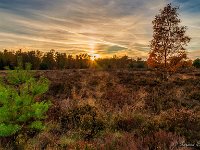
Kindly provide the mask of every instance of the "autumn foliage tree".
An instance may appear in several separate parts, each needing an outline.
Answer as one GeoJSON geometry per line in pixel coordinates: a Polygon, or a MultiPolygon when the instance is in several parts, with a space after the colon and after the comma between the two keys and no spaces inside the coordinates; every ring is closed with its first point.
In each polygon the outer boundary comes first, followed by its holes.
{"type": "Polygon", "coordinates": [[[184,66],[186,61],[187,63],[187,56],[185,47],[190,41],[190,37],[189,37],[185,35],[187,28],[186,26],[179,26],[179,25],[181,21],[178,17],[180,15],[177,13],[178,7],[174,7],[170,4],[169,4],[163,8],[165,9],[160,10],[160,14],[156,15],[154,20],[152,21],[153,27],[153,39],[151,40],[150,47],[150,52],[149,57],[147,61],[148,66],[152,68],[155,68],[165,73],[165,75],[170,72],[174,72],[184,64],[184,66]]]}

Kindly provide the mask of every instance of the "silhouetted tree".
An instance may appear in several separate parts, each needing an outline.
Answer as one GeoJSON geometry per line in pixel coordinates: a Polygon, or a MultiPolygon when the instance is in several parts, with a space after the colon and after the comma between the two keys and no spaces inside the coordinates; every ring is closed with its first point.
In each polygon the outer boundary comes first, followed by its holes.
{"type": "Polygon", "coordinates": [[[200,59],[198,58],[194,60],[192,65],[197,68],[200,68],[200,59]]]}
{"type": "Polygon", "coordinates": [[[69,55],[67,56],[66,69],[70,69],[75,68],[75,63],[72,55],[69,55]]]}
{"type": "Polygon", "coordinates": [[[42,63],[41,61],[40,69],[44,70],[49,69],[55,69],[56,65],[56,60],[55,62],[54,55],[55,51],[54,50],[50,50],[52,51],[45,53],[45,54],[42,58],[42,63]]]}
{"type": "Polygon", "coordinates": [[[55,58],[57,69],[64,69],[66,65],[67,60],[67,56],[66,53],[62,53],[56,52],[55,57],[55,58]]]}
{"type": "Polygon", "coordinates": [[[4,50],[3,54],[4,52],[4,57],[3,55],[4,59],[3,57],[4,63],[4,65],[9,67],[10,69],[14,69],[15,66],[17,66],[17,58],[14,52],[12,51],[4,50]]]}
{"type": "Polygon", "coordinates": [[[162,10],[160,10],[160,14],[156,15],[155,18],[152,23],[153,23],[153,38],[151,41],[150,48],[151,48],[149,57],[147,61],[149,67],[157,68],[157,69],[162,71],[166,73],[176,71],[178,67],[179,68],[181,63],[180,62],[185,60],[187,59],[186,50],[184,46],[187,46],[187,44],[190,40],[190,38],[189,37],[185,35],[186,30],[186,26],[179,26],[180,20],[178,17],[179,14],[177,13],[178,7],[174,7],[170,4],[169,4],[162,10]]]}
{"type": "Polygon", "coordinates": [[[35,69],[39,69],[40,67],[42,55],[42,52],[41,52],[37,50],[38,51],[31,51],[27,52],[27,61],[28,59],[27,63],[31,63],[32,64],[32,68],[35,69]]]}

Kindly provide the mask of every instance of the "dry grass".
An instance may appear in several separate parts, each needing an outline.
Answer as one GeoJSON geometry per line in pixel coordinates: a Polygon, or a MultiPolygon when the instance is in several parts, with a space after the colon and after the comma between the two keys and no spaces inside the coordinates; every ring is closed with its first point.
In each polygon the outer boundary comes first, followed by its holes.
{"type": "MultiPolygon", "coordinates": [[[[27,142],[22,144],[25,149],[100,149],[121,149],[142,150],[155,149],[159,150],[166,149],[170,149],[181,142],[196,142],[200,141],[200,134],[198,133],[200,124],[200,94],[200,76],[193,74],[178,74],[174,75],[167,81],[163,81],[158,78],[154,72],[148,71],[135,71],[121,70],[110,71],[88,70],[67,70],[63,71],[38,71],[37,76],[43,75],[51,81],[51,85],[49,90],[45,97],[51,100],[53,105],[49,110],[46,120],[46,129],[28,140],[27,142]],[[68,118],[73,116],[78,117],[76,121],[78,125],[68,118]],[[105,127],[97,128],[93,126],[101,126],[101,122],[105,127]],[[85,138],[87,134],[91,134],[89,139],[85,138]],[[189,119],[184,120],[184,116],[188,116],[189,119]],[[193,114],[191,118],[187,115],[193,114]],[[173,126],[169,126],[174,122],[173,126]]],[[[187,147],[176,147],[173,149],[190,149],[187,147]]],[[[2,75],[6,75],[3,71],[2,75]]]]}

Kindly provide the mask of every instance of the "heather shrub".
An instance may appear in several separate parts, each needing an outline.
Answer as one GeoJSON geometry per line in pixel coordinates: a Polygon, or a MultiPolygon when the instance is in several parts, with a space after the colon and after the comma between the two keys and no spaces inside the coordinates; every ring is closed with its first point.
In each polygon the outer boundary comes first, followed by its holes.
{"type": "Polygon", "coordinates": [[[172,133],[168,132],[167,132],[160,130],[147,135],[141,139],[142,138],[136,139],[137,150],[165,150],[178,149],[181,143],[185,143],[185,139],[184,138],[172,133]]]}
{"type": "Polygon", "coordinates": [[[136,135],[139,137],[144,137],[150,134],[152,134],[158,131],[160,131],[158,130],[160,129],[159,122],[156,117],[150,117],[148,118],[144,118],[144,122],[142,123],[140,128],[136,131],[136,135]]]}
{"type": "Polygon", "coordinates": [[[163,86],[153,88],[148,91],[148,95],[145,98],[145,108],[150,111],[156,114],[158,114],[163,111],[165,111],[172,108],[179,108],[185,106],[183,107],[190,105],[185,101],[183,96],[179,97],[177,97],[176,88],[171,88],[170,84],[166,84],[166,83],[162,85],[163,86]]]}
{"type": "Polygon", "coordinates": [[[134,136],[132,134],[126,133],[113,132],[115,133],[110,132],[112,133],[106,133],[103,137],[96,139],[95,138],[92,142],[93,147],[96,147],[93,149],[102,150],[123,150],[121,149],[126,150],[137,150],[137,148],[135,143],[134,136]]]}
{"type": "Polygon", "coordinates": [[[182,79],[178,78],[177,78],[172,82],[175,84],[179,86],[184,86],[186,83],[186,81],[182,79]]]}
{"type": "Polygon", "coordinates": [[[96,135],[102,130],[103,130],[105,126],[103,121],[99,118],[97,110],[96,111],[95,107],[88,105],[81,106],[77,106],[67,111],[67,113],[62,116],[61,121],[61,125],[63,130],[65,131],[68,129],[75,129],[80,132],[84,139],[90,139],[94,137],[96,135]]]}
{"type": "Polygon", "coordinates": [[[199,91],[195,91],[197,92],[193,92],[190,94],[190,98],[194,100],[196,100],[200,102],[200,95],[199,91]]]}
{"type": "Polygon", "coordinates": [[[134,115],[133,117],[127,118],[124,117],[116,118],[113,126],[115,130],[116,129],[117,130],[129,132],[134,130],[139,129],[141,128],[145,121],[144,119],[146,119],[141,115],[134,115]]]}
{"type": "Polygon", "coordinates": [[[172,109],[165,112],[164,112],[161,114],[160,127],[161,128],[165,129],[167,131],[172,132],[185,137],[188,142],[198,142],[200,139],[200,116],[196,113],[191,110],[182,109],[178,110],[176,109],[172,109]]]}
{"type": "Polygon", "coordinates": [[[117,107],[121,108],[126,105],[126,104],[131,105],[132,101],[130,100],[132,100],[128,90],[124,88],[121,86],[113,86],[113,88],[107,88],[103,95],[101,97],[102,104],[106,107],[116,108],[117,107]]]}

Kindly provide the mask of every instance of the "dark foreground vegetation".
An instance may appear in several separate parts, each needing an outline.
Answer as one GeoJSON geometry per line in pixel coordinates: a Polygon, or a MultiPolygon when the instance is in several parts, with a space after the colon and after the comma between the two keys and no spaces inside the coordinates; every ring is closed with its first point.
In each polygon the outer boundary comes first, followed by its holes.
{"type": "MultiPolygon", "coordinates": [[[[40,130],[34,127],[31,129],[24,128],[18,131],[12,136],[1,137],[0,140],[1,149],[86,149],[96,150],[97,149],[142,150],[195,149],[199,149],[200,135],[200,72],[197,71],[190,73],[175,74],[167,81],[160,80],[154,72],[148,71],[139,71],[121,70],[109,71],[87,70],[67,70],[63,71],[38,71],[34,76],[37,80],[42,76],[47,78],[50,82],[49,90],[45,93],[36,98],[36,101],[50,100],[51,104],[48,110],[47,115],[43,120],[43,126],[39,124],[40,130]],[[187,144],[194,144],[190,147],[187,147],[187,144]]],[[[6,71],[0,74],[5,78],[7,75],[6,71]]],[[[24,127],[29,125],[24,123],[24,127]]],[[[34,120],[33,115],[31,118],[34,120]]]]}

